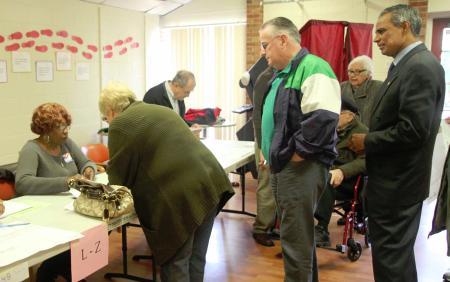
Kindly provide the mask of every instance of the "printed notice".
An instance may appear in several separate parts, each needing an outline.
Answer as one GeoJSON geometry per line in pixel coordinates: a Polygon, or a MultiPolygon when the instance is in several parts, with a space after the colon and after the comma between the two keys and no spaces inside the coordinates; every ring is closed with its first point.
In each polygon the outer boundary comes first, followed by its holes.
{"type": "Polygon", "coordinates": [[[50,61],[37,61],[36,64],[36,80],[39,82],[45,82],[52,81],[53,79],[53,63],[50,61]]]}
{"type": "Polygon", "coordinates": [[[6,60],[0,60],[0,83],[6,83],[8,81],[7,72],[7,65],[6,60]]]}
{"type": "Polygon", "coordinates": [[[72,69],[71,58],[71,54],[68,52],[56,52],[56,70],[61,71],[70,70],[72,69]]]}
{"type": "Polygon", "coordinates": [[[15,72],[31,72],[31,60],[30,53],[26,52],[12,52],[12,71],[15,72]]]}
{"type": "Polygon", "coordinates": [[[90,67],[89,63],[77,63],[76,66],[76,80],[81,81],[90,79],[90,67]]]}
{"type": "Polygon", "coordinates": [[[0,281],[3,282],[3,281],[8,282],[19,282],[23,281],[29,277],[28,263],[24,262],[17,265],[13,267],[5,269],[7,270],[1,271],[0,272],[0,281]]]}
{"type": "Polygon", "coordinates": [[[71,265],[72,281],[78,281],[84,278],[108,264],[109,244],[108,232],[106,224],[103,223],[82,233],[84,237],[77,241],[71,243],[71,265]]]}

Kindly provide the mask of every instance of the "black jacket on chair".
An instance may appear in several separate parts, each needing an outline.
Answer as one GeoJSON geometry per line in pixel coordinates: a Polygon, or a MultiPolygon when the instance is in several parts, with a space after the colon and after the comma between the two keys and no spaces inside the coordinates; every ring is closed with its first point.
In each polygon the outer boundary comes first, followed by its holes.
{"type": "Polygon", "coordinates": [[[373,110],[369,127],[370,131],[365,140],[366,164],[369,178],[367,190],[367,197],[370,203],[395,206],[405,206],[421,202],[428,196],[429,190],[433,149],[440,122],[445,92],[444,70],[432,53],[427,50],[424,44],[420,44],[407,53],[389,75],[381,87],[373,105],[373,110]]]}
{"type": "MultiPolygon", "coordinates": [[[[150,88],[144,96],[143,100],[145,103],[161,105],[173,109],[173,108],[169,99],[169,97],[165,87],[165,82],[163,82],[151,88],[150,88]]],[[[185,104],[183,100],[179,100],[178,103],[180,114],[180,115],[183,119],[185,114],[186,109],[185,108],[185,104]]]]}

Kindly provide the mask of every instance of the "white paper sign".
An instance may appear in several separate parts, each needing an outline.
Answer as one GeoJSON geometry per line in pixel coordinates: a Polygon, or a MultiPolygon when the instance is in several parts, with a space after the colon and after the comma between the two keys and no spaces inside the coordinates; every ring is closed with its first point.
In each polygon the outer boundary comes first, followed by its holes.
{"type": "Polygon", "coordinates": [[[0,83],[6,83],[8,81],[7,72],[7,65],[6,60],[0,60],[0,83]]]}
{"type": "Polygon", "coordinates": [[[28,264],[25,262],[10,268],[8,268],[0,273],[0,281],[3,282],[19,282],[23,281],[28,278],[29,278],[29,271],[28,264]]]}
{"type": "Polygon", "coordinates": [[[39,82],[53,81],[53,63],[50,61],[37,61],[36,64],[36,80],[39,82]]]}
{"type": "Polygon", "coordinates": [[[89,80],[90,78],[90,67],[89,63],[77,63],[76,66],[76,80],[80,81],[85,80],[89,80]]]}
{"type": "Polygon", "coordinates": [[[31,60],[30,53],[28,52],[12,52],[12,71],[15,72],[31,72],[31,60]]]}
{"type": "Polygon", "coordinates": [[[71,58],[71,54],[68,52],[56,52],[56,70],[61,71],[67,70],[71,70],[72,69],[71,58]]]}

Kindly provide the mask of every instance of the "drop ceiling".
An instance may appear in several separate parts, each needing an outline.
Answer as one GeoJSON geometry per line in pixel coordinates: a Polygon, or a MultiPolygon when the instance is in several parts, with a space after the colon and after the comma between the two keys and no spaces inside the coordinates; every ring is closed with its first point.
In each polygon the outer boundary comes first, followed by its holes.
{"type": "Polygon", "coordinates": [[[103,5],[108,6],[126,9],[142,12],[150,14],[161,15],[165,15],[181,7],[186,4],[192,1],[190,0],[81,0],[81,1],[103,5]]]}

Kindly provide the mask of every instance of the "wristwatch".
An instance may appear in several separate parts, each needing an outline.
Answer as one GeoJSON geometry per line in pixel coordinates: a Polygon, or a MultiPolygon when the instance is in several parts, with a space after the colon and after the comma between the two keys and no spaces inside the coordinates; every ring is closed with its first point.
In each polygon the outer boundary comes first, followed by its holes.
{"type": "Polygon", "coordinates": [[[73,177],[69,177],[67,180],[67,186],[70,190],[70,188],[75,188],[76,179],[73,177]]]}

